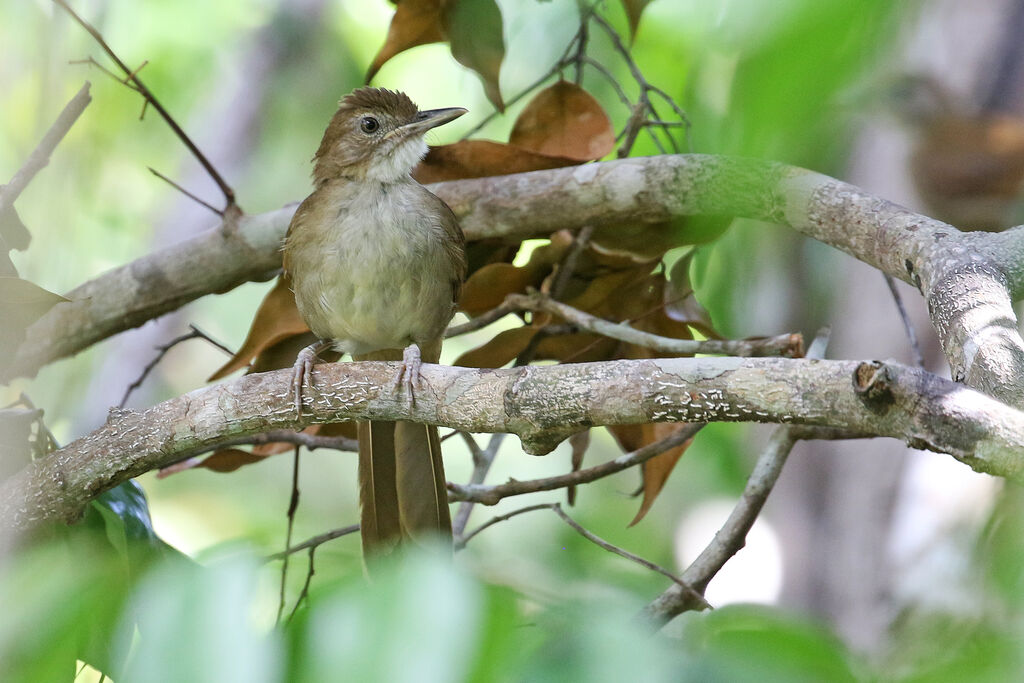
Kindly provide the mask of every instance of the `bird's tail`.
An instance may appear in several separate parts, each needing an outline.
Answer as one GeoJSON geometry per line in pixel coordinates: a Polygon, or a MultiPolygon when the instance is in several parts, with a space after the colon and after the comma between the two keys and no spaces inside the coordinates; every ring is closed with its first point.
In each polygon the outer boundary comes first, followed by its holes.
{"type": "MultiPolygon", "coordinates": [[[[452,535],[451,523],[439,436],[436,426],[401,421],[397,422],[363,422],[358,425],[359,445],[359,475],[362,540],[364,557],[385,554],[404,541],[442,540],[450,544],[452,535]]],[[[402,350],[388,350],[360,356],[355,360],[402,360],[402,350]]],[[[423,362],[436,362],[440,354],[440,342],[420,347],[423,362]]]]}

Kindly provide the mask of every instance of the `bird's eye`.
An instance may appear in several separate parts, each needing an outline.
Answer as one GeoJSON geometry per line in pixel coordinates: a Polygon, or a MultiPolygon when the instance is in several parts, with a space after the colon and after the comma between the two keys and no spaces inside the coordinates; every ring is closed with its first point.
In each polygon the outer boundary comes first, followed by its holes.
{"type": "Polygon", "coordinates": [[[377,119],[372,117],[363,117],[360,124],[361,130],[365,133],[369,134],[377,131],[379,127],[379,123],[377,119]]]}

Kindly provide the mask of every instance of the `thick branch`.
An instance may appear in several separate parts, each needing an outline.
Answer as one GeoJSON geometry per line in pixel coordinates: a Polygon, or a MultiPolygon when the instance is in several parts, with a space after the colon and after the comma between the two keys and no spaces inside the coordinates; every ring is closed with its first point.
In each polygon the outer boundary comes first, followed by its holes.
{"type": "Polygon", "coordinates": [[[0,521],[18,528],[41,520],[74,519],[91,498],[127,479],[194,455],[212,443],[248,434],[350,419],[409,419],[471,432],[509,432],[518,434],[527,452],[545,453],[583,426],[658,422],[758,421],[824,426],[900,439],[913,446],[949,453],[978,470],[1024,481],[1024,413],[965,387],[913,368],[876,362],[717,358],[641,360],[488,370],[429,365],[424,368],[425,386],[410,409],[404,394],[393,395],[388,387],[397,367],[392,363],[338,363],[316,366],[313,387],[304,394],[304,417],[296,421],[290,395],[291,370],[251,375],[226,383],[200,389],[140,412],[113,410],[105,426],[31,465],[0,487],[0,521]]]}
{"type": "MultiPolygon", "coordinates": [[[[1007,302],[1024,291],[1024,228],[994,235],[962,232],[821,174],[773,163],[697,155],[673,155],[621,160],[507,176],[440,183],[431,187],[458,215],[469,239],[495,237],[515,240],[591,225],[599,227],[640,221],[657,224],[678,216],[721,213],[787,224],[919,288],[929,301],[939,334],[962,336],[962,341],[944,344],[953,368],[964,368],[967,382],[1014,404],[1024,404],[1024,345],[1011,322],[1016,321],[1007,302]],[[948,309],[960,288],[947,284],[971,269],[992,294],[980,306],[992,306],[992,315],[971,315],[979,309],[970,296],[957,299],[962,309],[954,316],[948,309]]],[[[191,241],[148,256],[98,278],[67,294],[73,302],[59,304],[30,329],[17,358],[21,371],[30,375],[47,362],[75,353],[108,336],[137,325],[207,293],[222,292],[248,280],[267,278],[280,263],[279,244],[293,209],[287,208],[243,220],[235,236],[217,229],[191,241]]]]}

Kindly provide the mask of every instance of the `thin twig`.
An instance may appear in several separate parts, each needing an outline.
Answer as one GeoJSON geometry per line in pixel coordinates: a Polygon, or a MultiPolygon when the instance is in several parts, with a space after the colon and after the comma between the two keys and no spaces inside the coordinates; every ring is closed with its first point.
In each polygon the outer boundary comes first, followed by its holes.
{"type": "Polygon", "coordinates": [[[680,590],[687,595],[699,605],[700,609],[708,609],[712,606],[705,600],[703,596],[683,579],[660,566],[612,544],[597,536],[580,525],[563,510],[560,503],[553,503],[551,508],[561,519],[585,538],[602,548],[634,562],[646,568],[659,573],[676,583],[680,590]]]}
{"type": "Polygon", "coordinates": [[[156,477],[162,478],[202,465],[201,455],[231,447],[247,445],[264,445],[274,443],[285,443],[304,447],[311,451],[322,449],[352,452],[358,451],[358,440],[340,436],[325,436],[290,430],[272,430],[261,433],[241,436],[205,445],[191,452],[185,457],[160,469],[156,477]]]}
{"type": "Polygon", "coordinates": [[[467,322],[449,327],[445,333],[445,338],[450,338],[479,330],[514,312],[514,308],[503,303],[503,304],[496,307],[471,319],[467,322]]]}
{"type": "Polygon", "coordinates": [[[288,555],[310,548],[317,547],[328,541],[358,532],[360,528],[360,524],[355,524],[329,531],[310,538],[303,542],[280,552],[266,556],[263,561],[267,562],[283,559],[288,555]]]}
{"type": "MultiPolygon", "coordinates": [[[[487,448],[482,450],[479,456],[474,456],[474,466],[468,486],[482,485],[488,473],[500,446],[507,434],[499,432],[491,435],[487,448]]],[[[464,501],[457,510],[453,523],[453,535],[458,539],[465,530],[474,505],[472,501],[464,501]]]]}
{"type": "MultiPolygon", "coordinates": [[[[294,450],[291,494],[287,514],[287,524],[285,550],[291,549],[291,543],[295,516],[300,498],[298,483],[299,475],[300,449],[297,445],[294,450]]],[[[289,553],[285,552],[281,572],[279,604],[275,623],[280,623],[285,605],[286,583],[289,553]]]]}
{"type": "Polygon", "coordinates": [[[65,0],[52,0],[63,9],[83,28],[91,35],[110,58],[135,86],[149,104],[153,106],[177,136],[199,162],[218,186],[224,196],[227,203],[226,208],[236,205],[234,192],[211,163],[141,80],[136,73],[121,60],[104,39],[97,29],[83,19],[69,6],[65,0]]]}
{"type": "Polygon", "coordinates": [[[179,184],[169,178],[151,167],[147,167],[151,173],[169,184],[187,197],[223,218],[225,211],[218,209],[184,188],[179,184]]]}
{"type": "Polygon", "coordinates": [[[287,621],[290,623],[303,601],[308,598],[308,594],[312,579],[315,573],[314,560],[315,553],[317,546],[310,546],[308,554],[308,568],[306,578],[302,588],[288,617],[287,621]]]}
{"type": "Polygon", "coordinates": [[[548,503],[534,505],[522,508],[503,515],[496,516],[479,526],[456,543],[456,551],[464,548],[467,542],[486,529],[498,523],[528,512],[546,509],[553,511],[558,517],[579,534],[596,545],[608,551],[630,560],[650,570],[665,576],[674,582],[686,595],[703,609],[711,607],[699,592],[689,585],[684,580],[661,566],[612,544],[584,528],[563,510],[560,503],[548,503]]]}
{"type": "Polygon", "coordinates": [[[491,526],[521,514],[542,509],[550,509],[552,504],[548,503],[543,503],[529,506],[515,510],[509,513],[495,516],[477,527],[472,531],[460,538],[457,538],[454,544],[454,549],[457,551],[462,550],[468,543],[472,539],[480,533],[491,526]]]}
{"type": "Polygon", "coordinates": [[[91,84],[87,81],[67,104],[33,151],[7,184],[0,187],[0,213],[10,207],[37,173],[48,164],[54,150],[80,116],[91,100],[89,90],[91,84]]]}
{"type": "Polygon", "coordinates": [[[886,273],[882,273],[888,286],[906,332],[911,349],[915,365],[924,369],[924,359],[920,349],[916,333],[896,284],[894,278],[886,273]]]}
{"type": "Polygon", "coordinates": [[[799,357],[802,351],[802,340],[799,334],[786,334],[767,338],[744,340],[693,340],[671,338],[640,331],[622,323],[614,323],[594,316],[559,302],[541,292],[532,292],[528,294],[509,294],[504,303],[516,310],[542,311],[557,315],[580,329],[661,352],[684,355],[697,354],[719,354],[746,357],[781,356],[786,357],[799,357]]]}
{"type": "Polygon", "coordinates": [[[181,343],[192,339],[201,338],[223,351],[230,356],[235,355],[229,348],[214,339],[193,324],[189,326],[191,331],[179,336],[160,346],[156,347],[157,354],[143,369],[138,378],[128,386],[119,404],[119,408],[124,408],[132,392],[139,388],[151,372],[172,348],[181,343]]]}
{"type": "Polygon", "coordinates": [[[488,486],[477,484],[462,485],[448,482],[449,500],[469,501],[492,506],[507,497],[563,488],[573,485],[579,485],[600,479],[642,463],[693,438],[704,425],[703,423],[690,423],[682,426],[669,436],[596,466],[557,476],[521,481],[513,480],[504,484],[488,486]]]}

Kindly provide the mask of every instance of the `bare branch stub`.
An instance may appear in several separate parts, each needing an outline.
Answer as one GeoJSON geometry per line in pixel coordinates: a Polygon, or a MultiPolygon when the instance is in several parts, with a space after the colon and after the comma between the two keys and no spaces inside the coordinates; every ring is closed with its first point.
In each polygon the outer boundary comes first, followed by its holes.
{"type": "Polygon", "coordinates": [[[132,83],[148,104],[154,108],[171,128],[175,134],[203,167],[224,195],[226,202],[225,211],[236,204],[234,191],[207,158],[137,75],[138,69],[130,69],[116,54],[96,28],[82,18],[63,0],[52,0],[64,10],[84,29],[91,35],[109,57],[125,75],[125,83],[132,83]]]}

